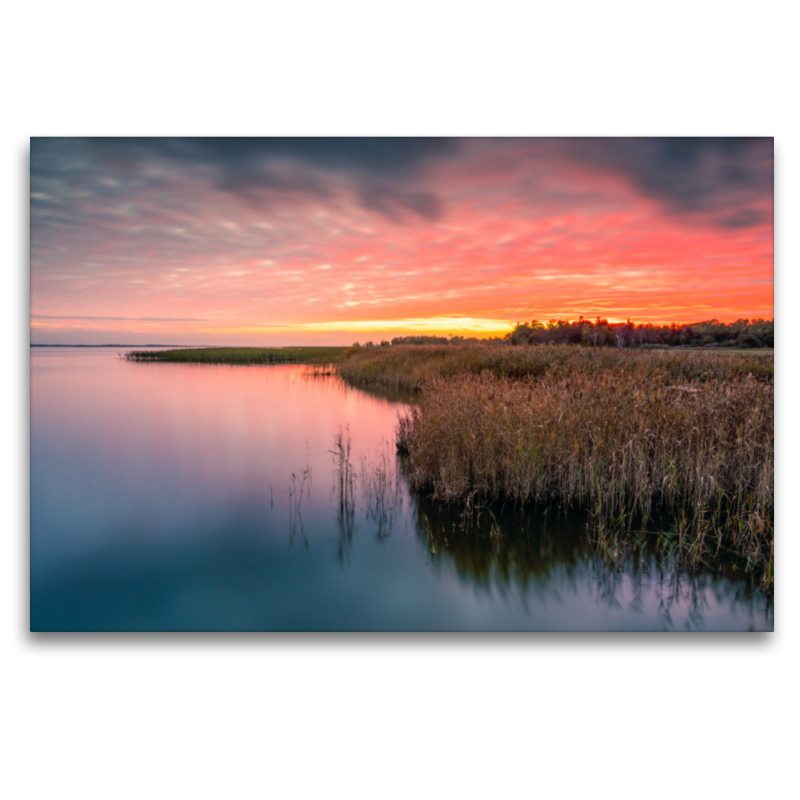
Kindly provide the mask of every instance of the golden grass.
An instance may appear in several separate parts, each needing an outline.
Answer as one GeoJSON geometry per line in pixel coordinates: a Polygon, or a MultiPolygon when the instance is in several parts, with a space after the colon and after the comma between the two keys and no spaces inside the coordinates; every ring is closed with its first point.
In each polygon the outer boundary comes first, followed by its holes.
{"type": "MultiPolygon", "coordinates": [[[[491,368],[477,372],[464,370],[450,378],[433,377],[423,384],[418,403],[398,424],[398,446],[407,451],[411,488],[427,491],[442,501],[507,500],[588,508],[592,513],[594,531],[601,536],[668,521],[669,531],[686,554],[701,560],[728,549],[762,571],[768,584],[772,581],[774,498],[774,430],[772,358],[758,355],[720,356],[705,353],[605,352],[592,359],[571,348],[538,348],[545,353],[546,368],[517,380],[497,376],[491,368]]],[[[532,354],[532,365],[541,365],[538,354],[532,354]]]]}
{"type": "Polygon", "coordinates": [[[475,375],[487,373],[502,378],[516,380],[539,377],[551,372],[578,371],[586,370],[593,372],[619,369],[663,375],[673,382],[707,380],[729,380],[751,374],[758,381],[771,381],[773,374],[773,351],[722,352],[718,349],[702,351],[670,350],[640,351],[632,349],[588,348],[567,345],[549,346],[514,346],[495,344],[433,346],[405,345],[388,348],[363,348],[350,350],[345,360],[337,364],[336,368],[340,375],[353,385],[388,389],[419,390],[434,377],[448,378],[466,374],[475,375]]]}

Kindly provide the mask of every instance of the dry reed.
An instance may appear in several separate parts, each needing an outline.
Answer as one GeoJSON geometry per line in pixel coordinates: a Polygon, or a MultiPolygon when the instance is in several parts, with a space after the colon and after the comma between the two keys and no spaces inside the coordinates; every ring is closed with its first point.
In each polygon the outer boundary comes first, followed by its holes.
{"type": "Polygon", "coordinates": [[[711,380],[726,381],[749,375],[760,382],[770,382],[773,376],[773,351],[723,351],[719,349],[702,351],[644,351],[632,349],[588,348],[567,345],[545,346],[514,346],[494,344],[427,346],[406,345],[388,348],[365,348],[349,350],[346,359],[336,365],[337,372],[350,383],[357,386],[418,391],[432,379],[485,374],[512,380],[542,377],[551,373],[596,372],[616,371],[643,373],[652,378],[661,377],[673,384],[683,384],[711,380]]]}
{"type": "MultiPolygon", "coordinates": [[[[451,501],[508,499],[521,503],[557,503],[591,510],[594,531],[601,537],[646,526],[655,519],[666,520],[683,553],[701,560],[729,550],[763,572],[765,583],[772,582],[774,495],[774,431],[772,357],[759,356],[707,356],[703,353],[613,353],[598,360],[552,352],[550,365],[538,376],[515,381],[489,373],[457,375],[449,379],[434,378],[425,383],[418,402],[398,424],[398,445],[407,452],[411,488],[430,491],[436,499],[451,501]]],[[[570,348],[539,348],[554,351],[570,348]]]]}

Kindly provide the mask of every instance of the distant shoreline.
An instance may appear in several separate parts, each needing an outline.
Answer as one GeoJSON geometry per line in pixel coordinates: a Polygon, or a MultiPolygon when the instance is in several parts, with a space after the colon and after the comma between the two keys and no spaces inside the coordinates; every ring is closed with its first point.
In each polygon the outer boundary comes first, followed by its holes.
{"type": "Polygon", "coordinates": [[[216,347],[212,345],[190,345],[168,344],[146,344],[142,345],[134,344],[101,344],[97,345],[93,344],[37,344],[31,343],[29,347],[69,347],[92,348],[138,348],[159,347],[182,348],[203,348],[216,347]]]}

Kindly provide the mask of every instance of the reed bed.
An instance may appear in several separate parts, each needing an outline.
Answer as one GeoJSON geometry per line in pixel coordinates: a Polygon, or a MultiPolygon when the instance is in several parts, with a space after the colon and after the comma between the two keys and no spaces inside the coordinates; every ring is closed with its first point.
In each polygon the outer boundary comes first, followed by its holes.
{"type": "Polygon", "coordinates": [[[337,372],[351,384],[371,388],[419,391],[432,379],[486,374],[511,380],[542,377],[554,373],[621,371],[639,374],[643,372],[654,378],[660,376],[674,383],[714,380],[726,381],[750,375],[757,381],[771,381],[773,377],[773,351],[736,352],[671,350],[645,351],[632,349],[588,348],[567,345],[545,346],[515,346],[496,344],[473,344],[440,346],[420,345],[405,345],[387,348],[363,348],[350,350],[345,359],[336,365],[337,372]]]}
{"type": "Polygon", "coordinates": [[[147,350],[126,352],[125,360],[139,362],[184,363],[246,365],[285,364],[331,364],[345,358],[349,349],[344,347],[303,347],[269,348],[236,347],[231,348],[216,347],[212,348],[188,348],[158,351],[147,350]]]}
{"type": "Polygon", "coordinates": [[[539,375],[512,381],[488,371],[430,378],[421,389],[418,403],[398,422],[397,445],[408,454],[410,487],[430,492],[436,500],[466,502],[504,500],[590,509],[592,526],[600,539],[615,533],[659,529],[687,556],[703,561],[729,552],[745,560],[748,568],[760,569],[766,584],[772,583],[774,498],[774,428],[772,359],[761,356],[708,356],[704,353],[603,353],[598,361],[581,355],[552,353],[550,365],[539,375]]]}

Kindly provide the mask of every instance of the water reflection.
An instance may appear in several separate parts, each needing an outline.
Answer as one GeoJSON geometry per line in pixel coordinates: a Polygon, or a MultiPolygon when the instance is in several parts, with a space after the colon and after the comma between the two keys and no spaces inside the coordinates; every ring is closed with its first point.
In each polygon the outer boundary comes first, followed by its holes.
{"type": "Polygon", "coordinates": [[[585,521],[579,513],[565,516],[552,525],[552,515],[517,509],[487,508],[465,515],[459,507],[440,504],[425,496],[414,493],[413,500],[416,511],[416,527],[418,535],[425,541],[430,552],[432,565],[448,558],[461,580],[485,588],[495,584],[500,590],[507,590],[511,583],[523,590],[534,584],[539,589],[543,588],[556,568],[560,568],[568,579],[572,577],[575,567],[588,557],[585,521]]]}
{"type": "Polygon", "coordinates": [[[696,631],[708,629],[707,613],[716,618],[721,607],[738,608],[748,619],[747,630],[772,626],[772,595],[762,591],[749,576],[725,570],[689,570],[674,557],[661,554],[651,538],[610,554],[588,534],[588,515],[572,509],[568,512],[549,509],[488,507],[465,514],[461,508],[437,503],[428,497],[412,493],[417,535],[429,553],[429,561],[434,570],[453,569],[461,582],[490,596],[494,591],[505,599],[515,597],[529,610],[533,603],[541,605],[568,603],[568,597],[588,597],[603,616],[639,619],[639,628],[696,631]]]}
{"type": "Polygon", "coordinates": [[[110,352],[38,349],[31,357],[31,627],[35,630],[735,630],[772,629],[772,601],[734,573],[685,572],[646,542],[636,550],[608,554],[591,542],[582,515],[503,508],[478,509],[466,520],[459,511],[410,492],[392,440],[396,416],[404,407],[397,399],[347,388],[335,375],[310,376],[304,367],[223,367],[119,362],[110,352]]]}

